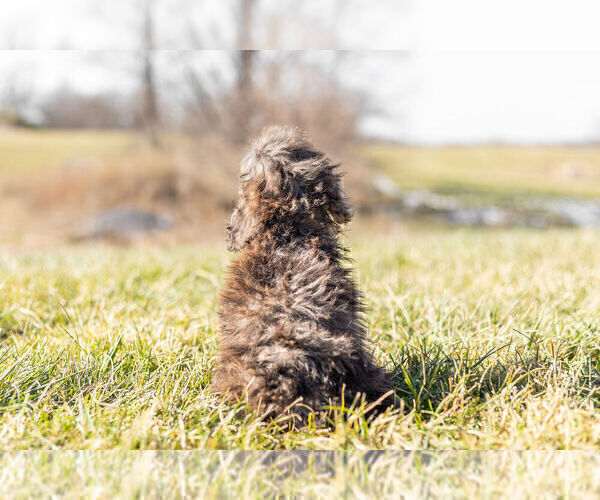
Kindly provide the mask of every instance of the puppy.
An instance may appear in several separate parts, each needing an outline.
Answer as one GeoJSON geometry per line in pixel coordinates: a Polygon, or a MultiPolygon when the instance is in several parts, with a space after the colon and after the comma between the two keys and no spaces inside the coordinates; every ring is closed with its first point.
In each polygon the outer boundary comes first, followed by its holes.
{"type": "Polygon", "coordinates": [[[289,411],[302,424],[311,411],[319,411],[329,405],[350,405],[360,396],[382,409],[394,404],[392,375],[376,364],[366,344],[366,333],[362,318],[363,306],[350,269],[344,266],[346,251],[338,241],[342,225],[350,221],[351,212],[341,186],[341,176],[327,157],[312,146],[298,129],[278,127],[267,128],[242,162],[239,202],[227,227],[228,249],[238,253],[230,268],[219,302],[220,346],[211,389],[230,401],[245,397],[250,408],[272,418],[289,411]]]}

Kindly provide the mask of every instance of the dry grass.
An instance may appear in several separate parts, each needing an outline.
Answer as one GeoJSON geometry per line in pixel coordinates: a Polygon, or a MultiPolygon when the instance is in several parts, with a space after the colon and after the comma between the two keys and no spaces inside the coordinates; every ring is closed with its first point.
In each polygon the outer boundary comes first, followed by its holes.
{"type": "MultiPolygon", "coordinates": [[[[51,131],[10,131],[0,135],[0,194],[3,198],[0,214],[5,223],[0,229],[0,242],[27,247],[52,246],[66,241],[98,213],[117,206],[132,206],[168,215],[176,222],[176,229],[166,236],[171,241],[209,241],[222,238],[222,231],[237,195],[239,162],[246,150],[215,135],[198,138],[174,135],[165,135],[162,149],[153,149],[133,134],[101,132],[51,131]]],[[[377,202],[371,184],[369,170],[362,164],[353,160],[353,147],[349,147],[333,157],[343,159],[347,173],[346,184],[356,205],[371,206],[377,202]]]]}
{"type": "Polygon", "coordinates": [[[543,195],[584,196],[589,197],[600,196],[600,147],[529,147],[507,146],[481,146],[426,148],[376,145],[365,148],[365,156],[368,161],[394,179],[404,189],[428,189],[434,191],[450,193],[471,193],[494,198],[528,194],[543,195]]]}
{"type": "Polygon", "coordinates": [[[21,172],[31,172],[40,169],[44,170],[62,167],[96,164],[100,160],[125,154],[135,148],[140,139],[134,134],[128,132],[92,131],[58,131],[8,129],[0,131],[0,173],[21,172]]]}

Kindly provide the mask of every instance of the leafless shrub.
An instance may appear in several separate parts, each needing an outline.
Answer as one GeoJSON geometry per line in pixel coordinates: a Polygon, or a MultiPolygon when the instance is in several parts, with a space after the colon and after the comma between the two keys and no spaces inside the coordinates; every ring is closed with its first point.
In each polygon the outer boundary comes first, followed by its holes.
{"type": "Polygon", "coordinates": [[[193,101],[185,120],[188,129],[201,134],[217,130],[237,143],[243,142],[250,135],[255,135],[267,125],[274,124],[297,126],[305,130],[320,143],[331,149],[358,137],[358,123],[364,109],[362,96],[343,87],[332,70],[317,63],[305,60],[301,57],[285,55],[268,59],[262,58],[253,73],[251,83],[241,87],[235,86],[230,91],[211,96],[198,77],[191,80],[189,84],[194,86],[193,101]],[[244,125],[242,133],[240,122],[244,125]]]}
{"type": "Polygon", "coordinates": [[[45,123],[48,127],[59,128],[131,128],[136,125],[134,109],[134,105],[128,97],[111,93],[92,95],[86,95],[78,93],[67,87],[63,87],[49,95],[45,100],[42,107],[45,123]]]}

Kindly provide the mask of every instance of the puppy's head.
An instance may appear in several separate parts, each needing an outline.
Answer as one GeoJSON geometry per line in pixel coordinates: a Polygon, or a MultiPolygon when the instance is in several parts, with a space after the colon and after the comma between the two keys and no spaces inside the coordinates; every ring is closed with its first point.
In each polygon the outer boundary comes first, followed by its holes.
{"type": "Polygon", "coordinates": [[[229,250],[238,251],[265,226],[276,224],[286,224],[291,225],[313,220],[335,226],[347,223],[352,215],[341,185],[341,177],[336,168],[324,154],[313,147],[299,129],[275,126],[267,128],[258,139],[243,160],[241,166],[239,202],[227,227],[229,250]]]}

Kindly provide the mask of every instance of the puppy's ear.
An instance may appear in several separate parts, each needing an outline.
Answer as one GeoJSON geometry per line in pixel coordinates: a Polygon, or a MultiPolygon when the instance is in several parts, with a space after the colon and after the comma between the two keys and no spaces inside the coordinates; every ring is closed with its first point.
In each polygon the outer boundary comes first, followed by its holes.
{"type": "Polygon", "coordinates": [[[327,205],[327,210],[332,219],[338,224],[345,224],[351,221],[352,215],[352,211],[349,203],[348,202],[341,183],[341,175],[333,170],[337,167],[333,166],[326,185],[327,205]]]}
{"type": "Polygon", "coordinates": [[[257,233],[259,224],[254,215],[248,209],[244,204],[234,210],[226,229],[227,236],[226,234],[227,250],[235,252],[240,251],[247,242],[257,233]]]}
{"type": "Polygon", "coordinates": [[[283,186],[283,166],[280,158],[276,158],[265,154],[261,151],[251,150],[244,158],[241,165],[241,174],[240,179],[242,183],[242,187],[252,184],[257,190],[257,194],[266,193],[264,194],[276,195],[280,194],[283,186]]]}

